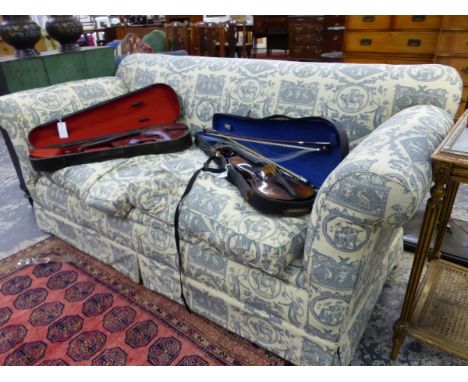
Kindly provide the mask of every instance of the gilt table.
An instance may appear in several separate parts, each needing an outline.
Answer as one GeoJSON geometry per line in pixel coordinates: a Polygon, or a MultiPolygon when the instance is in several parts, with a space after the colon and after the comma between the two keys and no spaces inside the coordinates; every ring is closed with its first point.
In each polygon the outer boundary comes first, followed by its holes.
{"type": "Polygon", "coordinates": [[[434,185],[431,189],[430,198],[427,203],[400,318],[394,324],[393,346],[391,352],[392,360],[397,357],[406,334],[458,357],[468,360],[468,268],[440,259],[440,250],[445,231],[460,183],[468,183],[468,111],[466,111],[441,143],[432,156],[432,169],[434,185]],[[423,281],[419,282],[427,260],[429,263],[423,281]],[[437,229],[437,233],[431,250],[432,236],[437,229]]]}

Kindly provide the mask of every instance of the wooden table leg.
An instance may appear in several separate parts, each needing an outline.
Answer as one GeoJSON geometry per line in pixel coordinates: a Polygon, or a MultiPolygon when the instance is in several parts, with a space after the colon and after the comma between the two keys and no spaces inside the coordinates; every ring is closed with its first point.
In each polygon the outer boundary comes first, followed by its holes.
{"type": "Polygon", "coordinates": [[[394,324],[393,344],[391,352],[391,358],[396,359],[405,337],[409,319],[414,307],[414,302],[423,268],[429,249],[432,237],[438,221],[446,189],[445,186],[448,182],[450,171],[450,167],[444,167],[444,163],[433,162],[433,177],[435,183],[430,192],[431,196],[427,203],[423,221],[415,254],[402,309],[400,317],[394,324]]]}
{"type": "Polygon", "coordinates": [[[429,256],[429,260],[432,260],[436,258],[439,258],[441,254],[440,251],[447,225],[451,215],[452,210],[459,186],[458,182],[450,180],[447,186],[446,195],[443,202],[441,211],[441,215],[439,221],[439,227],[438,227],[433,249],[429,256]]]}

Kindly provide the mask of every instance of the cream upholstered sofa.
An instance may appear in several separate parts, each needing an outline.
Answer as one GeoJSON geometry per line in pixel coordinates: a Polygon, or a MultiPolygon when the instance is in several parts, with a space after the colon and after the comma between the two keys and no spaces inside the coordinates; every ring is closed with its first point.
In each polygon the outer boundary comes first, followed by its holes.
{"type": "Polygon", "coordinates": [[[180,302],[178,263],[174,238],[173,218],[175,207],[190,176],[207,158],[196,148],[173,154],[144,156],[69,167],[53,173],[35,173],[28,162],[27,134],[34,126],[152,83],[162,82],[171,85],[179,95],[182,106],[182,119],[194,130],[210,126],[213,113],[222,112],[259,117],[275,114],[295,116],[321,115],[340,121],[347,131],[351,152],[327,179],[321,188],[311,214],[300,218],[291,218],[261,215],[244,202],[235,188],[226,181],[208,174],[202,174],[183,204],[180,219],[184,290],[192,310],[296,364],[311,365],[336,365],[349,363],[388,275],[402,250],[402,225],[412,217],[431,184],[430,154],[449,130],[460,99],[462,83],[454,68],[437,65],[403,66],[313,63],[135,54],[124,59],[115,76],[67,83],[0,97],[0,125],[8,130],[20,159],[22,171],[33,200],[38,226],[110,265],[149,288],[180,302]]]}

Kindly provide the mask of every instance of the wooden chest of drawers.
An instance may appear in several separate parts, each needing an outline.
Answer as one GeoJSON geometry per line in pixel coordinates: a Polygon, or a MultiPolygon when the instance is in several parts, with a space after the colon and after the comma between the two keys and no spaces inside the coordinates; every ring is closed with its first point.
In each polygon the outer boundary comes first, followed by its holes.
{"type": "Polygon", "coordinates": [[[425,54],[428,55],[433,55],[437,44],[438,33],[430,31],[353,31],[346,32],[344,43],[345,42],[346,52],[364,52],[387,53],[407,53],[415,55],[425,54]]]}
{"type": "Polygon", "coordinates": [[[362,16],[346,16],[346,28],[353,30],[369,29],[386,30],[394,29],[399,30],[401,29],[406,30],[423,30],[432,29],[437,30],[440,26],[442,18],[441,16],[422,16],[414,15],[416,16],[402,15],[397,16],[383,15],[367,15],[362,16]]]}
{"type": "Polygon", "coordinates": [[[308,15],[306,16],[254,16],[254,25],[253,29],[255,37],[267,37],[267,52],[272,49],[289,49],[289,58],[292,60],[315,61],[341,61],[343,46],[343,37],[345,16],[333,15],[321,16],[323,15],[308,15]]]}
{"type": "Polygon", "coordinates": [[[466,30],[440,30],[440,36],[439,45],[437,51],[438,54],[445,53],[451,54],[455,53],[460,54],[468,54],[468,23],[466,30]]]}
{"type": "Polygon", "coordinates": [[[428,30],[426,29],[438,30],[440,27],[442,16],[434,16],[416,15],[412,16],[404,15],[400,15],[398,16],[392,16],[391,21],[391,29],[401,30],[399,29],[408,30],[428,30]]]}
{"type": "Polygon", "coordinates": [[[434,53],[436,49],[439,35],[438,30],[442,20],[441,16],[362,16],[346,16],[346,30],[344,40],[344,62],[403,63],[413,64],[420,63],[429,63],[433,62],[434,53]]]}
{"type": "Polygon", "coordinates": [[[312,16],[308,17],[291,17],[289,21],[289,26],[288,30],[290,34],[315,33],[322,34],[323,22],[323,16],[312,16]]]}
{"type": "Polygon", "coordinates": [[[370,29],[371,30],[390,29],[391,21],[391,16],[383,16],[365,15],[363,16],[346,16],[346,29],[353,30],[366,30],[370,29]]]}
{"type": "Polygon", "coordinates": [[[340,61],[342,54],[344,22],[344,16],[289,16],[289,55],[290,59],[300,60],[329,61],[340,61]]]}
{"type": "Polygon", "coordinates": [[[468,106],[468,16],[443,16],[442,19],[437,48],[435,54],[435,62],[451,66],[457,69],[463,81],[464,87],[460,106],[457,113],[456,117],[460,116],[468,106]]]}
{"type": "Polygon", "coordinates": [[[454,67],[459,73],[464,83],[468,84],[468,58],[466,57],[452,56],[439,56],[435,59],[437,63],[454,67]]]}
{"type": "Polygon", "coordinates": [[[291,16],[289,19],[289,57],[292,59],[319,59],[322,52],[322,48],[323,36],[322,32],[323,24],[323,16],[291,16]]]}

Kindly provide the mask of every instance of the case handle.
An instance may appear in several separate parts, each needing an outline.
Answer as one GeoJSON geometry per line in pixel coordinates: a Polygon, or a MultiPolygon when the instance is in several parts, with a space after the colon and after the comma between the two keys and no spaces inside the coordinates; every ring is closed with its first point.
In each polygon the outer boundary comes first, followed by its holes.
{"type": "Polygon", "coordinates": [[[364,17],[362,18],[363,22],[374,22],[375,20],[375,16],[367,15],[366,16],[362,16],[364,17]]]}
{"type": "Polygon", "coordinates": [[[407,43],[408,46],[412,46],[419,47],[421,44],[421,40],[419,39],[409,39],[407,43]]]}
{"type": "Polygon", "coordinates": [[[416,15],[412,16],[412,21],[415,22],[421,22],[426,20],[426,16],[424,15],[416,15]]]}
{"type": "Polygon", "coordinates": [[[361,39],[360,41],[360,45],[367,46],[373,45],[372,44],[372,39],[365,38],[367,39],[361,39]]]}

